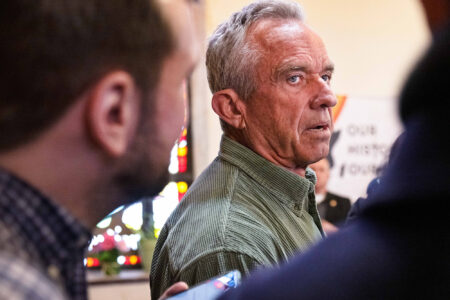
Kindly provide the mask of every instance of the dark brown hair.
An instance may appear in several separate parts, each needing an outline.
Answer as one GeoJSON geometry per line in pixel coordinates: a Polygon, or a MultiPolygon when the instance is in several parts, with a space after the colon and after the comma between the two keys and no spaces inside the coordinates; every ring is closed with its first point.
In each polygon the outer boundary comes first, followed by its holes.
{"type": "MultiPolygon", "coordinates": [[[[1,0],[0,6],[0,151],[11,149],[29,141],[58,120],[77,98],[107,73],[114,70],[123,70],[131,74],[143,94],[150,95],[157,84],[162,61],[169,54],[173,47],[172,36],[168,27],[153,0],[1,0]]],[[[146,103],[150,108],[152,103],[146,103]]]]}

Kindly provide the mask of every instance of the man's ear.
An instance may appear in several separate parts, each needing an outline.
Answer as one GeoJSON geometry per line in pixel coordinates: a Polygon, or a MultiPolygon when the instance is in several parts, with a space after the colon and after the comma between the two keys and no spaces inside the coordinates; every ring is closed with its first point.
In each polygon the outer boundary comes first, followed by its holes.
{"type": "Polygon", "coordinates": [[[233,89],[226,89],[217,92],[213,94],[212,101],[212,107],[216,114],[224,121],[231,126],[237,129],[241,129],[245,128],[245,119],[243,115],[245,112],[245,105],[237,94],[233,89]]]}
{"type": "Polygon", "coordinates": [[[117,71],[108,74],[101,79],[91,90],[88,97],[88,102],[86,116],[87,128],[94,142],[110,156],[115,157],[120,157],[125,153],[129,143],[135,133],[138,122],[139,94],[133,78],[128,73],[121,71],[117,71]]]}

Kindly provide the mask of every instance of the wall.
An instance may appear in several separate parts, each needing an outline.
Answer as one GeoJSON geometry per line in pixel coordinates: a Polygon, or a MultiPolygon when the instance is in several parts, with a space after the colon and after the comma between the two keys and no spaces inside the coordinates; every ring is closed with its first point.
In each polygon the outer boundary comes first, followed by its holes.
{"type": "Polygon", "coordinates": [[[88,298],[91,300],[104,300],[108,299],[115,300],[151,300],[149,286],[149,282],[141,282],[137,283],[121,283],[113,284],[99,285],[89,286],[88,291],[88,298]]]}
{"type": "MultiPolygon", "coordinates": [[[[428,42],[429,36],[418,0],[304,0],[300,1],[306,12],[306,22],[321,35],[336,66],[336,72],[332,82],[335,92],[363,98],[384,98],[395,99],[407,73],[428,42]]],[[[211,96],[207,87],[204,57],[193,77],[193,95],[192,120],[194,144],[194,174],[198,175],[217,154],[221,132],[218,120],[212,111],[210,103],[211,96]]],[[[205,29],[207,36],[233,12],[251,2],[247,0],[206,0],[205,19],[205,29]]]]}

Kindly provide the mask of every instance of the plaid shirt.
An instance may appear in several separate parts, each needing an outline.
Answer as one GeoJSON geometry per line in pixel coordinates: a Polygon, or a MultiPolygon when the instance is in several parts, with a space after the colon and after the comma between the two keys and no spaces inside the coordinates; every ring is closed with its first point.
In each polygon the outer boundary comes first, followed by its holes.
{"type": "Polygon", "coordinates": [[[0,169],[0,299],[87,299],[85,272],[83,262],[84,254],[91,236],[89,232],[72,216],[36,190],[4,170],[0,169]]]}

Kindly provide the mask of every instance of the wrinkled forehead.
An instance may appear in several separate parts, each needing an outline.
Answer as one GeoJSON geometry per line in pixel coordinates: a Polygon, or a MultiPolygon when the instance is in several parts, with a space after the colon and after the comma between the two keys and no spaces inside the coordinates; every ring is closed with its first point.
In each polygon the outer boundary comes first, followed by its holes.
{"type": "MultiPolygon", "coordinates": [[[[269,73],[271,77],[275,79],[287,70],[296,69],[301,69],[313,73],[317,73],[329,70],[333,70],[333,64],[329,57],[325,46],[321,38],[309,27],[300,20],[292,19],[263,19],[252,25],[247,33],[247,41],[259,54],[259,62],[262,69],[260,72],[269,73]]],[[[263,73],[259,76],[266,77],[263,73]]]]}
{"type": "Polygon", "coordinates": [[[281,47],[279,46],[290,47],[288,46],[295,47],[301,46],[308,47],[322,48],[325,52],[325,46],[322,40],[310,27],[300,20],[294,19],[280,19],[270,18],[257,21],[248,29],[247,36],[248,41],[255,43],[263,50],[271,52],[281,47]]]}

